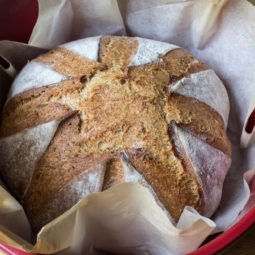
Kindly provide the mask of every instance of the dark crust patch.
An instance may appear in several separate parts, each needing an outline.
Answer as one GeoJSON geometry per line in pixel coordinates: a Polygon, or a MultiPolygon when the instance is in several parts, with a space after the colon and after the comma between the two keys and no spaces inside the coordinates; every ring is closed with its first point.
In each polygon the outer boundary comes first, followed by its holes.
{"type": "Polygon", "coordinates": [[[120,159],[121,158],[113,158],[107,162],[106,165],[106,169],[105,173],[103,189],[101,190],[105,190],[111,187],[124,182],[125,180],[124,172],[122,163],[120,159]]]}

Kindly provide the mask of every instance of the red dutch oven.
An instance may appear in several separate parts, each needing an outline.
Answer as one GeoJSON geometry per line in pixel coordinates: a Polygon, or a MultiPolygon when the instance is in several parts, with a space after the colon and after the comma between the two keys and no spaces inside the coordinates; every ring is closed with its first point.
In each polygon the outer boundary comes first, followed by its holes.
{"type": "MultiPolygon", "coordinates": [[[[36,0],[11,0],[13,1],[5,0],[0,0],[0,40],[10,40],[27,43],[38,16],[38,5],[36,0]]],[[[228,230],[214,238],[209,237],[200,248],[188,254],[190,255],[209,255],[223,252],[228,247],[239,239],[241,236],[255,225],[255,204],[238,222],[228,230]]],[[[4,244],[0,243],[0,255],[2,251],[9,255],[28,255],[30,254],[4,244]]],[[[247,130],[252,131],[255,124],[255,110],[249,120],[247,130]]],[[[255,177],[250,184],[252,192],[251,196],[255,199],[255,177]]],[[[0,64],[5,65],[0,58],[0,64]]]]}

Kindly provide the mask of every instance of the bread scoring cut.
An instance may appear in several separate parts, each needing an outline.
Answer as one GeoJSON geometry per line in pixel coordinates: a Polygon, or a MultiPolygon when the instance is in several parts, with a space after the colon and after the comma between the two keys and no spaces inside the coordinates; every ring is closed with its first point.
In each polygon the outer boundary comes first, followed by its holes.
{"type": "MultiPolygon", "coordinates": [[[[226,91],[223,85],[212,70],[190,54],[177,46],[140,38],[104,36],[80,40],[56,48],[27,64],[31,66],[35,63],[50,69],[62,78],[37,85],[38,77],[34,77],[26,66],[13,84],[18,88],[18,80],[24,89],[17,94],[12,93],[3,111],[0,129],[0,155],[5,156],[6,147],[16,147],[15,143],[4,144],[5,140],[15,136],[25,140],[24,132],[34,130],[51,121],[61,121],[57,129],[48,130],[50,135],[46,140],[47,147],[42,154],[36,154],[34,167],[27,168],[29,163],[23,161],[30,181],[22,188],[15,184],[22,174],[16,171],[12,173],[8,157],[3,158],[1,165],[3,178],[23,204],[34,229],[38,230],[45,224],[65,211],[90,192],[97,192],[126,181],[137,181],[149,188],[160,206],[169,213],[171,220],[177,221],[185,205],[192,206],[204,215],[211,216],[220,201],[223,181],[231,162],[231,147],[225,131],[229,105],[226,91]],[[206,174],[217,181],[207,181],[206,174]],[[209,190],[216,191],[211,194],[212,199],[208,199],[209,190]],[[29,80],[27,85],[25,80],[27,69],[29,80]],[[203,155],[203,159],[198,160],[198,155],[203,155]],[[202,147],[205,151],[197,154],[202,147]]],[[[13,154],[12,159],[13,169],[17,169],[18,160],[13,154]]],[[[18,153],[26,159],[30,150],[23,150],[18,153]]],[[[35,136],[35,142],[40,143],[42,138],[35,136]]]]}
{"type": "Polygon", "coordinates": [[[54,120],[35,127],[23,130],[19,133],[1,138],[0,147],[1,155],[2,159],[1,168],[1,175],[6,176],[11,176],[12,181],[8,183],[9,188],[10,188],[16,197],[21,198],[21,196],[25,191],[29,185],[29,183],[36,165],[37,161],[43,154],[47,148],[57,129],[60,120],[54,120]]]}
{"type": "Polygon", "coordinates": [[[222,83],[213,70],[209,69],[207,70],[191,74],[190,77],[185,77],[178,81],[174,84],[169,86],[169,92],[172,93],[172,92],[183,95],[189,97],[195,98],[200,101],[205,103],[212,107],[215,111],[219,113],[224,121],[225,127],[227,127],[229,111],[228,97],[225,89],[222,85],[222,83]]]}

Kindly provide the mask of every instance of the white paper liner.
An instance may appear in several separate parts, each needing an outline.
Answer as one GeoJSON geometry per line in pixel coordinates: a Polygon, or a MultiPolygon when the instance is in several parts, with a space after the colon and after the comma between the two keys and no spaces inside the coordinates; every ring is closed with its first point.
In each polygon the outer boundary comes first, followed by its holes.
{"type": "MultiPolygon", "coordinates": [[[[188,1],[144,0],[115,1],[71,0],[62,1],[52,0],[39,0],[39,17],[29,42],[31,45],[48,48],[76,39],[102,34],[125,34],[126,30],[130,36],[137,36],[174,43],[183,47],[208,64],[221,78],[225,83],[230,99],[231,107],[228,134],[232,142],[233,156],[233,164],[225,182],[222,201],[218,210],[213,219],[216,223],[217,227],[214,232],[225,230],[238,220],[240,216],[245,214],[255,201],[250,199],[245,209],[243,209],[250,196],[250,191],[247,181],[243,181],[242,175],[248,170],[255,167],[254,148],[240,149],[240,138],[249,105],[255,93],[255,46],[254,42],[255,34],[255,8],[246,1],[233,0],[229,1],[192,0],[188,1]]],[[[148,247],[152,254],[184,254],[197,248],[214,228],[214,223],[210,220],[198,215],[194,210],[189,208],[185,209],[176,228],[168,220],[146,189],[138,184],[122,184],[104,192],[90,195],[81,201],[70,210],[48,225],[41,231],[33,251],[43,253],[53,253],[57,251],[61,254],[98,254],[94,248],[113,251],[123,254],[143,254],[148,247]]],[[[32,246],[5,230],[8,229],[19,235],[23,228],[11,229],[7,224],[6,228],[0,228],[0,241],[30,251],[32,246]]],[[[0,53],[9,60],[16,69],[20,69],[21,65],[15,64],[19,56],[24,56],[31,51],[30,47],[24,47],[21,54],[17,45],[7,43],[10,47],[8,51],[3,51],[4,47],[0,47],[0,53]],[[11,49],[17,50],[13,55],[11,49]]],[[[21,221],[27,222],[21,209],[17,204],[13,207],[21,211],[21,221]]],[[[1,71],[1,79],[9,82],[9,78],[1,71]]],[[[252,179],[254,171],[249,174],[248,182],[252,179]]],[[[4,208],[0,205],[0,214],[4,208]]],[[[28,237],[20,235],[24,240],[28,237]]],[[[24,229],[29,226],[25,224],[24,229]]]]}
{"type": "Polygon", "coordinates": [[[6,188],[2,182],[0,182],[0,226],[5,228],[21,237],[26,240],[30,241],[31,239],[31,229],[22,207],[6,190],[6,188]]]}

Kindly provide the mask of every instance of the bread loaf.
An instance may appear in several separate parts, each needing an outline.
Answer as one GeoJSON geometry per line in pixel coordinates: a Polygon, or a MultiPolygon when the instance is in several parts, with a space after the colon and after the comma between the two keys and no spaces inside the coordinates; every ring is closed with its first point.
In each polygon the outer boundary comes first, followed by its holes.
{"type": "Polygon", "coordinates": [[[3,110],[0,131],[1,174],[11,191],[22,204],[35,231],[71,207],[88,194],[101,191],[124,182],[139,182],[150,189],[159,205],[166,211],[173,222],[177,221],[186,205],[194,207],[203,215],[210,217],[216,209],[221,197],[223,182],[231,163],[231,148],[226,132],[229,110],[228,96],[222,83],[215,73],[204,64],[180,47],[162,42],[139,38],[106,36],[88,38],[65,44],[42,55],[27,64],[16,78],[10,90],[7,101],[3,110]]]}

